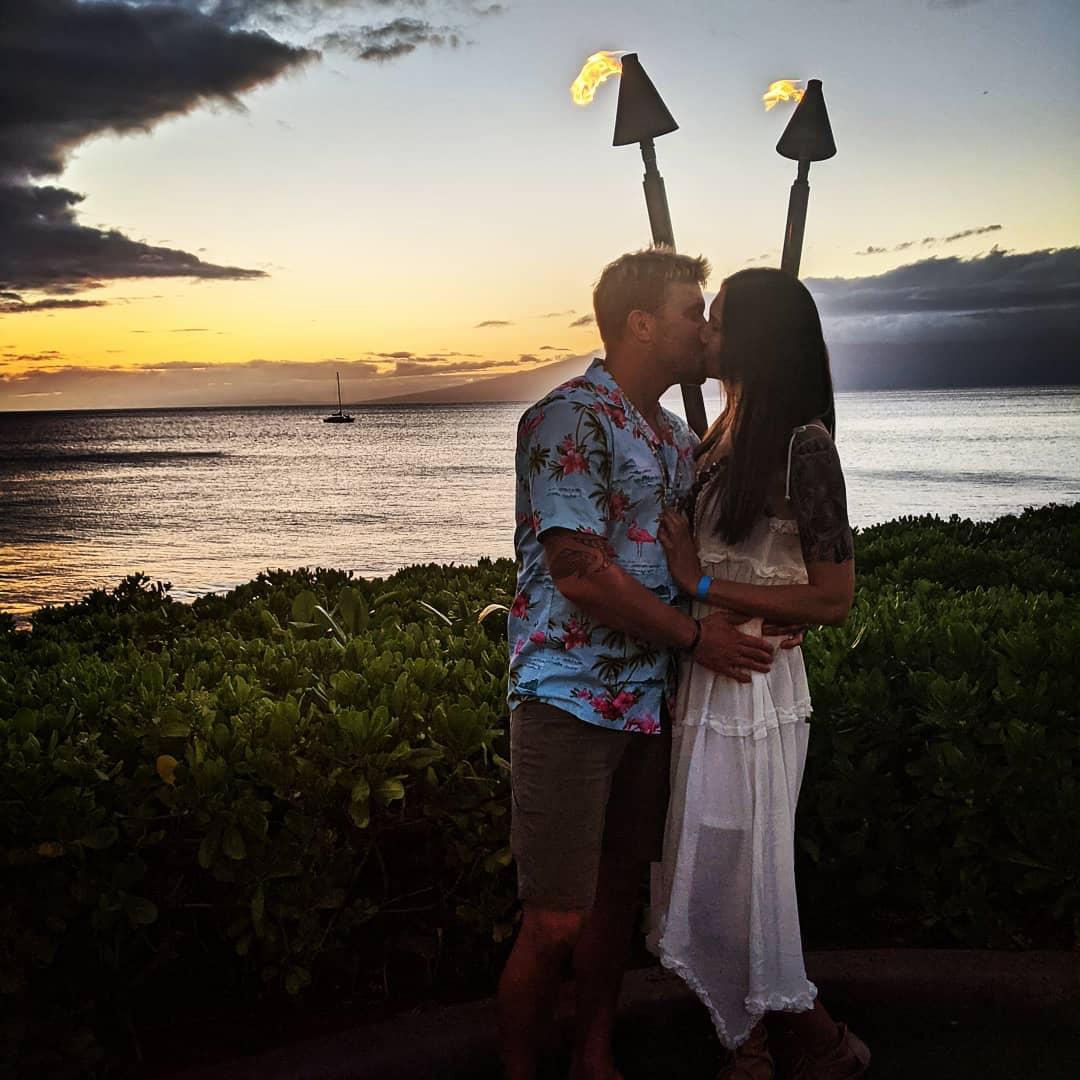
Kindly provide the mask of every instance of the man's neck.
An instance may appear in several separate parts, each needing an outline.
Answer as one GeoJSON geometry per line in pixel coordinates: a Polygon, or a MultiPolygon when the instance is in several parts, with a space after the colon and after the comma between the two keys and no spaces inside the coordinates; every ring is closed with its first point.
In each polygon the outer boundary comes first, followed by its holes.
{"type": "Polygon", "coordinates": [[[609,351],[604,360],[605,366],[617,383],[625,396],[656,432],[658,428],[660,414],[659,397],[668,387],[662,383],[648,358],[616,351],[609,351]]]}

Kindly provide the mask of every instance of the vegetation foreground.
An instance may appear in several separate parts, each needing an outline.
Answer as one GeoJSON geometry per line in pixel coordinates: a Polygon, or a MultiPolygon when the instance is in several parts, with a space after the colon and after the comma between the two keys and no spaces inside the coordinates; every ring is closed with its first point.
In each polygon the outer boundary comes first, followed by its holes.
{"type": "MultiPolygon", "coordinates": [[[[295,996],[319,1003],[347,1000],[358,1016],[426,1000],[489,993],[515,924],[514,876],[508,849],[505,609],[513,600],[513,565],[506,559],[473,567],[415,566],[384,580],[363,580],[332,570],[267,573],[225,595],[180,605],[143,576],[35,616],[30,634],[0,614],[0,1067],[70,1073],[132,1056],[164,1017],[295,996]]],[[[959,944],[997,948],[1074,946],[1080,921],[1080,674],[1080,505],[1033,510],[987,523],[907,517],[857,534],[857,597],[846,627],[812,631],[805,647],[816,712],[799,818],[800,886],[807,945],[959,944]]]]}

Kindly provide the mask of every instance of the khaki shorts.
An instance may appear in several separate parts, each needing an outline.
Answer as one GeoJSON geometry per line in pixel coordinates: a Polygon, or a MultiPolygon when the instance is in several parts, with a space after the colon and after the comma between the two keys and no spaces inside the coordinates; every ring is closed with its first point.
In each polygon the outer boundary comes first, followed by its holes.
{"type": "Polygon", "coordinates": [[[593,906],[601,853],[624,856],[644,863],[660,859],[668,798],[671,743],[670,719],[663,716],[663,734],[655,735],[617,731],[590,724],[554,706],[530,700],[512,710],[510,726],[512,789],[511,846],[517,862],[519,898],[550,910],[584,910],[593,906]]]}

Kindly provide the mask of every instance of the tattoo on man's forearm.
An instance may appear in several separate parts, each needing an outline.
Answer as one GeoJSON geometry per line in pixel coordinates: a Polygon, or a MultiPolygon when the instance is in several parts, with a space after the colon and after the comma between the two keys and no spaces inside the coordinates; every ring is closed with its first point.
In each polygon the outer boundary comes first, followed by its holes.
{"type": "Polygon", "coordinates": [[[551,562],[550,571],[552,578],[557,581],[570,577],[583,578],[603,571],[613,564],[613,550],[605,537],[578,537],[557,552],[551,562]]]}

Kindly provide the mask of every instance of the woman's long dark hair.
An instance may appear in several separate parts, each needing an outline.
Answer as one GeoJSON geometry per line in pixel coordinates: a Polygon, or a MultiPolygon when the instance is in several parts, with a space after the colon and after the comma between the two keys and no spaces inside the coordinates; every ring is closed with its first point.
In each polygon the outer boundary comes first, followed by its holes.
{"type": "Polygon", "coordinates": [[[727,435],[731,446],[719,511],[716,533],[730,544],[745,538],[764,511],[771,474],[784,464],[792,429],[819,419],[835,434],[834,396],[828,355],[815,302],[804,285],[795,277],[778,269],[756,268],[741,271],[724,280],[721,316],[721,378],[726,394],[726,406],[706,437],[701,451],[727,435]]]}

